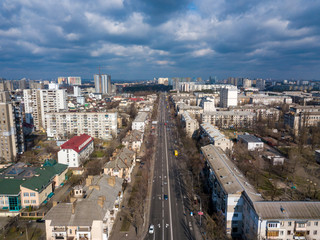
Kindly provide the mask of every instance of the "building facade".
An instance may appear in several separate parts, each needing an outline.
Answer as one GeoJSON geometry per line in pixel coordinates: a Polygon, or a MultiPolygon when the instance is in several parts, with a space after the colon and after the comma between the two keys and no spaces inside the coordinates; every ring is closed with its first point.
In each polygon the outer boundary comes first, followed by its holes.
{"type": "Polygon", "coordinates": [[[95,91],[96,93],[111,94],[112,90],[111,79],[111,75],[103,74],[96,74],[94,75],[95,91]]]}
{"type": "Polygon", "coordinates": [[[222,88],[220,92],[220,107],[223,108],[227,108],[231,106],[237,106],[238,102],[238,92],[237,88],[233,88],[235,87],[231,88],[222,88]]]}
{"type": "Polygon", "coordinates": [[[58,140],[62,140],[68,138],[68,136],[74,134],[74,135],[87,134],[95,138],[108,139],[112,139],[112,137],[117,135],[117,112],[60,112],[58,113],[50,113],[46,114],[47,128],[47,136],[58,140]]]}
{"type": "Polygon", "coordinates": [[[241,111],[243,112],[225,111],[215,111],[217,112],[203,113],[202,116],[202,122],[206,122],[212,124],[212,125],[224,128],[231,128],[236,127],[234,128],[243,127],[247,127],[251,126],[254,122],[255,118],[255,114],[251,112],[241,111]]]}
{"type": "Polygon", "coordinates": [[[89,158],[90,154],[94,151],[94,143],[93,138],[86,134],[82,134],[82,135],[73,137],[69,140],[60,146],[60,150],[58,153],[58,162],[64,164],[68,165],[70,167],[78,167],[82,165],[85,160],[89,158]]]}

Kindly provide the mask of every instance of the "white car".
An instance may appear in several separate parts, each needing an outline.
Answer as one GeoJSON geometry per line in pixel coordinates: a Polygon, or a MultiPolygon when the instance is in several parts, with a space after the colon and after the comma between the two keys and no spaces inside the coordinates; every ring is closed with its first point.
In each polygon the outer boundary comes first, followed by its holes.
{"type": "Polygon", "coordinates": [[[152,223],[149,228],[149,234],[153,234],[154,232],[154,225],[152,223]]]}

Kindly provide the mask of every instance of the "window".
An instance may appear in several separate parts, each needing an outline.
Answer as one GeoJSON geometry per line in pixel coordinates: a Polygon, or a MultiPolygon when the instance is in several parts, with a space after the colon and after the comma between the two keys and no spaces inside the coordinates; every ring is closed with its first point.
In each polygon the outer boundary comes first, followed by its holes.
{"type": "Polygon", "coordinates": [[[234,217],[238,217],[238,213],[234,213],[234,217]]]}
{"type": "Polygon", "coordinates": [[[318,226],[318,222],[314,222],[314,226],[318,226]]]}
{"type": "Polygon", "coordinates": [[[36,200],[31,200],[31,202],[32,204],[36,204],[36,200]]]}
{"type": "Polygon", "coordinates": [[[31,192],[30,195],[30,197],[35,197],[37,195],[33,192],[31,192]]]}
{"type": "Polygon", "coordinates": [[[313,235],[317,235],[317,230],[314,230],[313,233],[313,235]]]}
{"type": "Polygon", "coordinates": [[[307,226],[311,226],[311,222],[309,222],[308,221],[307,226]]]}
{"type": "Polygon", "coordinates": [[[292,222],[288,222],[288,226],[291,226],[292,224],[292,222]]]}
{"type": "Polygon", "coordinates": [[[268,223],[268,227],[271,228],[277,228],[277,223],[268,223]]]}
{"type": "Polygon", "coordinates": [[[291,235],[291,231],[289,229],[287,232],[287,235],[291,235]]]}
{"type": "Polygon", "coordinates": [[[298,227],[301,228],[305,227],[305,224],[303,223],[298,223],[298,227]]]}
{"type": "Polygon", "coordinates": [[[29,200],[24,200],[24,202],[25,204],[29,204],[29,200]]]}
{"type": "Polygon", "coordinates": [[[281,237],[284,233],[284,231],[281,231],[279,233],[281,237]]]}
{"type": "Polygon", "coordinates": [[[27,192],[25,192],[24,195],[24,197],[29,197],[29,193],[27,192]]]}

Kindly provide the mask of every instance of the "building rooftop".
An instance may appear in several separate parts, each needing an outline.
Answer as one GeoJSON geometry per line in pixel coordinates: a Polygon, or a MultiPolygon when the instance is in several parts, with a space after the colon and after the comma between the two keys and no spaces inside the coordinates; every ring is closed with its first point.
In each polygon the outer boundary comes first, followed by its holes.
{"type": "Polygon", "coordinates": [[[263,199],[261,196],[249,182],[239,169],[235,166],[222,150],[220,147],[216,147],[211,144],[208,145],[201,148],[201,149],[211,169],[214,171],[218,181],[219,181],[227,194],[234,194],[241,193],[245,191],[252,201],[262,201],[263,199]]]}
{"type": "Polygon", "coordinates": [[[220,132],[218,128],[214,127],[212,124],[208,123],[204,123],[200,125],[202,126],[201,127],[205,132],[208,136],[209,138],[213,138],[214,140],[218,140],[226,137],[225,136],[225,135],[220,132]]]}
{"type": "Polygon", "coordinates": [[[238,139],[242,139],[244,141],[248,143],[251,142],[258,143],[262,143],[262,141],[258,138],[252,135],[238,135],[238,139]]]}
{"type": "Polygon", "coordinates": [[[136,117],[133,122],[145,122],[147,120],[148,114],[147,112],[138,112],[137,116],[136,117]]]}
{"type": "Polygon", "coordinates": [[[259,216],[263,219],[275,220],[282,219],[292,219],[297,220],[302,219],[300,220],[309,219],[307,220],[315,219],[320,220],[320,201],[315,202],[297,201],[259,201],[254,203],[254,207],[259,216]]]}
{"type": "Polygon", "coordinates": [[[69,140],[60,146],[61,149],[72,149],[77,152],[79,153],[80,152],[93,141],[93,138],[90,136],[86,134],[82,134],[82,135],[73,137],[69,140]]]}
{"type": "Polygon", "coordinates": [[[92,185],[83,187],[87,197],[79,199],[73,203],[61,203],[52,208],[46,215],[44,218],[46,220],[52,220],[51,226],[84,226],[82,227],[90,226],[91,228],[93,220],[104,220],[106,214],[108,210],[112,210],[119,196],[119,192],[122,192],[122,187],[123,179],[103,175],[101,176],[95,176],[92,180],[92,185]],[[103,197],[103,202],[102,207],[98,202],[100,197],[103,197]],[[74,213],[72,213],[72,209],[74,206],[74,213]]]}

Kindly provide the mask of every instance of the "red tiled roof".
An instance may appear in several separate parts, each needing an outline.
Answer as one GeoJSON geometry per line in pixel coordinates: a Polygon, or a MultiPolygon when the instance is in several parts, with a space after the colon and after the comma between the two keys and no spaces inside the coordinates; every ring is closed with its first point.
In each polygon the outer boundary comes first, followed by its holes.
{"type": "Polygon", "coordinates": [[[142,98],[130,98],[131,101],[144,101],[144,99],[142,98]]]}
{"type": "Polygon", "coordinates": [[[86,134],[82,134],[82,135],[73,137],[69,140],[60,146],[62,150],[63,149],[72,149],[77,152],[79,153],[83,149],[90,144],[93,140],[94,139],[90,136],[86,134]],[[79,147],[89,139],[92,139],[86,143],[88,144],[83,145],[81,148],[79,147]]]}

